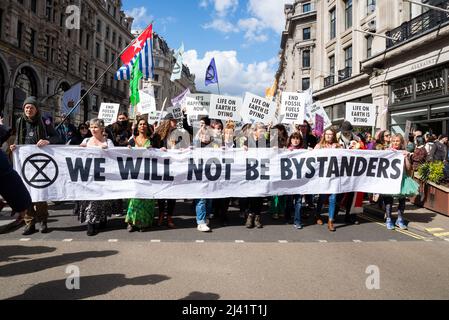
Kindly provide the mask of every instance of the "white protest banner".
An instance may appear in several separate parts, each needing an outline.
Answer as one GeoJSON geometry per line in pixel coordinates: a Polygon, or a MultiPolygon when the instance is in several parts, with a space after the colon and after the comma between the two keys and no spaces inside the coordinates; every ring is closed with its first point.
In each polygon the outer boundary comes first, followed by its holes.
{"type": "Polygon", "coordinates": [[[151,112],[156,111],[156,101],[154,95],[154,89],[152,86],[143,90],[139,90],[140,97],[140,101],[137,105],[137,113],[140,113],[141,115],[145,114],[149,114],[151,112]]]}
{"type": "Polygon", "coordinates": [[[213,119],[228,120],[230,119],[236,121],[240,121],[241,119],[240,112],[242,104],[242,99],[238,97],[225,96],[215,95],[211,95],[210,99],[209,118],[213,119]]]}
{"type": "Polygon", "coordinates": [[[174,119],[182,119],[183,117],[182,108],[180,104],[178,104],[167,108],[167,112],[173,114],[174,119]]]}
{"type": "Polygon", "coordinates": [[[186,98],[182,106],[186,108],[186,112],[189,116],[202,115],[208,115],[210,104],[210,94],[189,94],[186,98]]]}
{"type": "Polygon", "coordinates": [[[281,122],[287,124],[292,123],[303,123],[305,115],[305,94],[303,93],[283,92],[281,98],[281,115],[284,115],[283,122],[281,122]]]}
{"type": "Polygon", "coordinates": [[[105,125],[106,126],[116,122],[120,106],[120,104],[110,103],[101,103],[100,109],[99,111],[98,118],[103,120],[105,125]]]}
{"type": "Polygon", "coordinates": [[[274,120],[276,109],[275,103],[269,100],[259,96],[247,92],[245,95],[244,101],[242,106],[241,115],[244,121],[248,123],[259,122],[267,125],[274,120]]]}
{"type": "Polygon", "coordinates": [[[165,111],[153,111],[148,114],[148,123],[150,124],[154,124],[157,120],[158,122],[160,117],[162,119],[168,113],[165,111]]]}
{"type": "Polygon", "coordinates": [[[345,120],[349,121],[353,126],[375,126],[376,122],[376,112],[374,104],[358,103],[352,103],[348,102],[346,105],[346,115],[345,120]]]}
{"type": "Polygon", "coordinates": [[[316,103],[307,106],[306,109],[306,120],[310,123],[314,123],[316,120],[315,115],[317,114],[321,116],[324,120],[323,130],[324,129],[326,129],[332,125],[332,123],[323,107],[322,107],[320,103],[316,102],[316,103]]]}
{"type": "Polygon", "coordinates": [[[100,200],[137,198],[144,199],[183,199],[249,197],[262,197],[276,195],[307,194],[337,194],[356,191],[370,193],[399,194],[401,187],[404,159],[403,151],[351,150],[342,149],[300,150],[293,151],[270,148],[231,149],[227,151],[213,148],[199,148],[164,152],[157,149],[130,149],[125,147],[108,149],[50,145],[40,148],[34,145],[19,145],[14,153],[14,167],[23,180],[34,202],[45,201],[100,200]]]}

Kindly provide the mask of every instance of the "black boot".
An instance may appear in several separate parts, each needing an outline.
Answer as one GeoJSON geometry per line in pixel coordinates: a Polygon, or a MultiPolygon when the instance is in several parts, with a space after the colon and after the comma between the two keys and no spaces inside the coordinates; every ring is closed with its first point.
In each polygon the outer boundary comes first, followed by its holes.
{"type": "Polygon", "coordinates": [[[48,233],[48,230],[47,223],[48,222],[45,221],[41,222],[40,231],[42,233],[48,233]]]}
{"type": "Polygon", "coordinates": [[[22,235],[26,236],[29,235],[30,235],[36,232],[35,225],[36,224],[29,224],[27,225],[26,225],[23,232],[22,231],[22,235]]]}
{"type": "Polygon", "coordinates": [[[104,219],[106,220],[101,220],[99,224],[99,229],[105,229],[107,224],[107,218],[104,219]]]}
{"type": "Polygon", "coordinates": [[[93,223],[88,223],[87,228],[87,234],[88,236],[92,236],[95,235],[96,231],[95,233],[95,224],[93,223]]]}

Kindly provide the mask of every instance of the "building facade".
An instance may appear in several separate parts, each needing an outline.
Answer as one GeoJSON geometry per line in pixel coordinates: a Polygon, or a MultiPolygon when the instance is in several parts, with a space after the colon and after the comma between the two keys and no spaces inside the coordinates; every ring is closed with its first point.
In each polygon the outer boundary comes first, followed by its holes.
{"type": "MultiPolygon", "coordinates": [[[[446,132],[449,128],[446,119],[448,110],[444,107],[449,105],[447,97],[447,33],[449,18],[447,13],[400,0],[316,0],[316,38],[311,60],[311,86],[313,90],[313,98],[321,103],[335,125],[341,124],[345,117],[345,106],[347,102],[373,103],[377,110],[377,119],[376,128],[380,129],[390,128],[395,131],[404,133],[406,119],[410,118],[415,125],[425,130],[435,126],[435,132],[446,132]],[[428,101],[433,95],[436,101],[428,101]]],[[[285,71],[290,67],[279,67],[278,76],[281,84],[284,75],[287,83],[279,86],[280,90],[297,90],[289,81],[294,82],[285,71]]],[[[283,45],[286,32],[282,34],[281,57],[297,71],[298,67],[292,61],[293,52],[283,45]]],[[[420,2],[443,8],[449,8],[449,0],[422,0],[420,2]]],[[[286,5],[286,26],[290,29],[301,28],[301,25],[291,26],[296,21],[287,11],[292,6],[286,5]]],[[[302,5],[307,1],[296,0],[293,6],[302,5]]]]}
{"type": "MultiPolygon", "coordinates": [[[[12,126],[16,117],[21,114],[23,100],[30,95],[37,96],[44,104],[42,112],[44,116],[50,116],[58,122],[62,112],[60,99],[65,91],[78,82],[82,82],[82,95],[86,92],[118,56],[121,50],[132,41],[131,30],[133,19],[125,15],[121,8],[122,4],[120,0],[59,0],[5,0],[0,3],[0,106],[6,117],[6,123],[12,126]],[[80,27],[75,27],[69,22],[78,21],[73,18],[78,12],[71,5],[77,6],[80,14],[80,27]]],[[[129,83],[125,81],[114,81],[114,75],[120,64],[119,60],[85,98],[73,118],[77,123],[96,116],[101,102],[113,102],[120,103],[123,109],[127,109],[129,102],[129,83]]]]}

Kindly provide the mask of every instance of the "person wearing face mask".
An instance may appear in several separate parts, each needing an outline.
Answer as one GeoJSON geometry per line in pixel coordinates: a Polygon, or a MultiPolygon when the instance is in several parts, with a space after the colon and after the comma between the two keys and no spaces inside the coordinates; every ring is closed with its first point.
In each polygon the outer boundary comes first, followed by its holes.
{"type": "Polygon", "coordinates": [[[132,135],[133,134],[132,129],[132,125],[129,121],[128,114],[127,112],[119,112],[116,122],[109,126],[106,131],[108,133],[108,137],[112,140],[115,146],[128,146],[128,142],[132,135]]]}
{"type": "MultiPolygon", "coordinates": [[[[23,114],[16,122],[17,133],[15,141],[10,147],[11,152],[15,150],[17,145],[35,145],[39,147],[43,147],[49,144],[58,144],[62,142],[51,124],[44,124],[40,111],[40,103],[35,96],[31,96],[26,99],[23,104],[23,114]]],[[[47,222],[48,216],[48,207],[46,202],[32,203],[24,218],[26,225],[22,235],[30,235],[36,232],[35,225],[36,222],[41,222],[40,232],[44,233],[48,232],[47,222]]]]}

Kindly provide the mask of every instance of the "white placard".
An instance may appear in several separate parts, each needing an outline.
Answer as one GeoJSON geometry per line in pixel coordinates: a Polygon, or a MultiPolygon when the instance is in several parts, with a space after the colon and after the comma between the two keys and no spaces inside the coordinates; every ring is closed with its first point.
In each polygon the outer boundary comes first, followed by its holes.
{"type": "Polygon", "coordinates": [[[103,120],[105,125],[106,126],[116,122],[120,106],[120,104],[112,103],[101,103],[100,109],[99,111],[98,118],[103,120]]]}
{"type": "Polygon", "coordinates": [[[267,125],[274,120],[276,109],[275,103],[265,98],[246,92],[245,97],[242,107],[241,115],[244,121],[250,123],[262,123],[267,125]]]}
{"type": "Polygon", "coordinates": [[[321,104],[317,102],[313,104],[306,107],[306,119],[309,123],[310,124],[314,124],[315,120],[315,115],[317,114],[324,118],[324,125],[323,129],[326,129],[333,125],[332,124],[332,123],[324,109],[321,105],[321,104]]]}
{"type": "Polygon", "coordinates": [[[348,102],[346,105],[346,115],[345,120],[349,121],[353,126],[375,126],[376,122],[376,112],[374,104],[358,103],[352,103],[348,102]]]}
{"type": "Polygon", "coordinates": [[[238,97],[211,95],[210,99],[209,118],[213,119],[228,120],[230,119],[234,121],[240,121],[241,119],[240,113],[242,104],[242,99],[238,97]]]}
{"type": "Polygon", "coordinates": [[[189,116],[200,115],[208,115],[210,106],[210,94],[189,94],[183,103],[183,107],[185,107],[186,112],[189,116]]]}
{"type": "Polygon", "coordinates": [[[177,104],[177,105],[167,108],[167,112],[173,114],[174,119],[182,119],[183,117],[182,108],[180,104],[177,104]]]}
{"type": "Polygon", "coordinates": [[[150,124],[154,124],[157,120],[158,122],[160,117],[161,118],[163,119],[167,113],[166,111],[154,111],[148,114],[148,123],[150,124]],[[161,112],[162,112],[162,116],[161,117],[161,112]]]}
{"type": "Polygon", "coordinates": [[[141,115],[145,114],[149,114],[151,112],[156,111],[156,101],[154,95],[154,91],[153,87],[150,87],[144,90],[139,90],[140,100],[140,101],[137,105],[137,113],[140,113],[141,115]]]}
{"type": "Polygon", "coordinates": [[[284,115],[283,122],[281,122],[287,124],[292,123],[303,123],[305,116],[305,93],[283,92],[281,99],[281,115],[284,115]]]}

